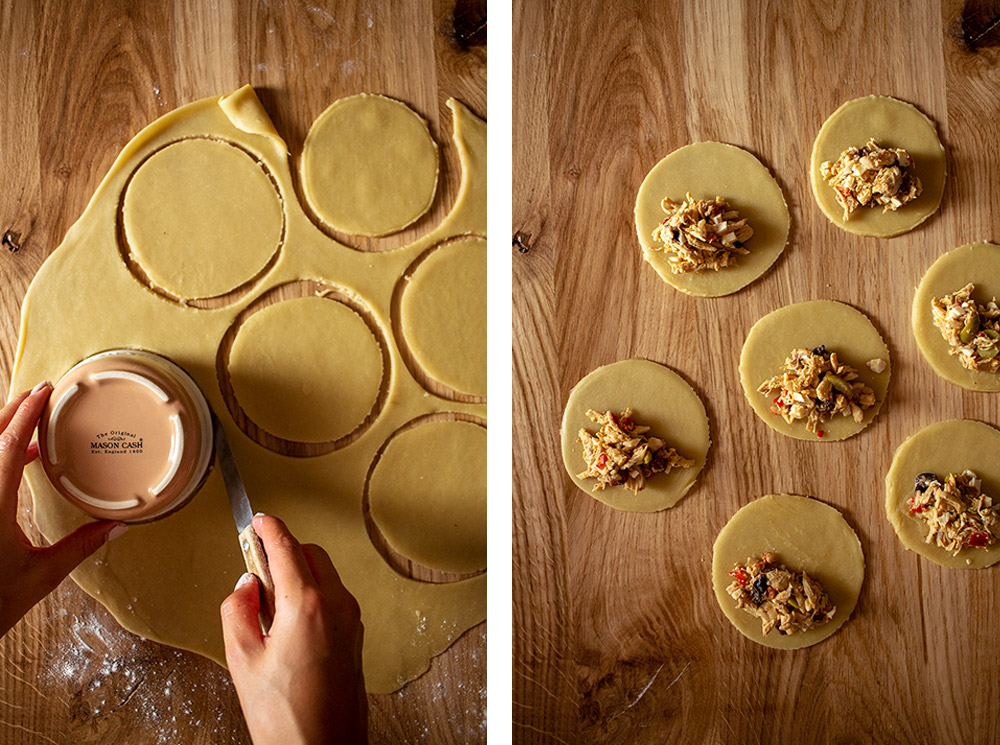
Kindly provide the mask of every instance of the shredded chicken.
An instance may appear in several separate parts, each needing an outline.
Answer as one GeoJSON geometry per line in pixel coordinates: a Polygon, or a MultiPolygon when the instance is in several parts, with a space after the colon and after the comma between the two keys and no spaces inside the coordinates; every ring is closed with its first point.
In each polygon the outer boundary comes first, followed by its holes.
{"type": "Polygon", "coordinates": [[[582,428],[578,436],[583,448],[583,454],[587,467],[577,478],[593,478],[597,480],[593,490],[599,491],[611,486],[622,485],[636,494],[644,488],[646,480],[657,473],[667,473],[674,468],[686,468],[694,465],[694,460],[685,458],[659,438],[645,435],[651,427],[638,424],[632,419],[632,410],[628,407],[620,417],[609,411],[602,413],[592,410],[587,411],[588,418],[602,426],[596,435],[582,428]]]}
{"type": "Polygon", "coordinates": [[[737,607],[762,621],[762,631],[765,636],[776,626],[780,635],[787,635],[811,629],[824,624],[834,617],[836,610],[821,583],[806,573],[791,570],[777,560],[775,554],[769,552],[758,558],[748,558],[745,566],[738,565],[729,573],[735,580],[727,587],[727,591],[737,602],[737,607]]]}
{"type": "Polygon", "coordinates": [[[783,372],[758,386],[758,392],[768,396],[777,394],[770,409],[773,414],[780,415],[789,423],[804,419],[808,430],[822,437],[824,432],[818,427],[838,414],[852,417],[858,423],[862,422],[865,411],[876,404],[875,392],[867,385],[859,381],[857,371],[851,366],[841,363],[836,352],[827,351],[825,345],[812,349],[794,349],[784,363],[783,372]]]}
{"type": "Polygon", "coordinates": [[[893,211],[916,199],[922,193],[922,185],[919,178],[914,174],[914,161],[906,150],[898,148],[884,148],[877,144],[874,139],[870,139],[863,148],[850,147],[841,154],[837,161],[827,161],[821,164],[821,175],[835,190],[837,202],[844,208],[844,220],[849,220],[853,211],[859,207],[883,206],[883,212],[893,211]]]}
{"type": "Polygon", "coordinates": [[[672,274],[706,270],[715,270],[734,265],[738,256],[748,254],[749,250],[743,245],[753,236],[753,230],[744,218],[721,197],[716,197],[712,200],[694,200],[689,192],[681,204],[664,197],[661,205],[667,216],[653,232],[653,239],[664,245],[655,247],[666,252],[672,274]]]}
{"type": "Polygon", "coordinates": [[[916,476],[913,496],[908,500],[907,505],[911,516],[924,523],[927,530],[925,542],[942,548],[956,555],[964,548],[969,547],[986,549],[996,543],[1000,529],[1000,506],[994,506],[993,499],[982,491],[982,482],[975,472],[967,469],[960,474],[951,473],[943,481],[934,473],[924,473],[916,476]]]}
{"type": "Polygon", "coordinates": [[[973,284],[968,284],[959,291],[931,301],[934,322],[949,345],[950,354],[958,357],[964,367],[974,371],[1000,373],[1000,307],[995,296],[986,304],[978,304],[971,296],[975,288],[973,284]]]}

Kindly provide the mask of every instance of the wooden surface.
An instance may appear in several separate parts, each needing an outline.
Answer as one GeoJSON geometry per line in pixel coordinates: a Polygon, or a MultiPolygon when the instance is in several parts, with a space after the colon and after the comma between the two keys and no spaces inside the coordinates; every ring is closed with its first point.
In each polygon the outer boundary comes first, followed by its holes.
{"type": "MultiPolygon", "coordinates": [[[[923,743],[996,742],[1000,737],[1000,598],[998,570],[950,571],[904,551],[883,513],[884,478],[895,449],[913,431],[940,419],[965,417],[1000,425],[1000,396],[966,391],[937,378],[917,350],[908,322],[913,291],[924,270],[944,251],[969,241],[1000,238],[997,226],[999,50],[995,31],[971,49],[962,40],[962,2],[776,2],[580,3],[520,1],[514,9],[514,229],[526,253],[514,249],[514,741],[520,743],[923,743]],[[814,496],[840,509],[862,540],[867,562],[866,581],[854,616],[838,633],[818,646],[790,653],[765,649],[740,636],[723,615],[711,590],[710,569],[714,537],[738,508],[762,494],[784,491],[814,496]],[[712,300],[690,298],[668,287],[641,258],[632,219],[635,194],[645,173],[668,152],[696,140],[719,140],[747,148],[772,169],[786,194],[793,220],[789,247],[767,275],[736,295],[712,300]],[[633,356],[652,358],[680,372],[705,399],[714,445],[699,483],[675,508],[656,514],[625,514],[605,507],[574,487],[562,467],[557,436],[562,407],[573,384],[598,365],[633,356]],[[869,315],[890,346],[894,369],[888,397],[872,427],[842,443],[802,442],[779,436],[758,419],[744,399],[736,369],[741,345],[753,322],[776,307],[815,298],[843,300],[869,315]],[[829,223],[812,200],[807,171],[813,139],[825,118],[846,100],[873,93],[893,95],[913,103],[937,123],[948,154],[949,177],[940,213],[914,232],[888,241],[847,235],[829,223]]],[[[979,2],[971,10],[998,14],[997,3],[979,2]]]]}
{"type": "MultiPolygon", "coordinates": [[[[457,158],[450,145],[451,119],[444,102],[452,95],[486,118],[485,3],[460,0],[391,3],[201,2],[134,3],[110,1],[42,4],[26,0],[5,0],[0,8],[0,235],[6,235],[0,263],[0,390],[6,395],[16,348],[21,300],[34,273],[79,215],[121,148],[141,128],[179,105],[253,84],[292,153],[293,172],[309,125],[324,108],[339,97],[365,91],[383,93],[403,100],[427,118],[444,154],[442,181],[431,214],[400,236],[358,246],[377,250],[396,246],[429,229],[446,213],[458,186],[457,158]]],[[[6,745],[82,743],[249,743],[236,696],[227,672],[208,660],[142,640],[123,631],[106,611],[67,580],[0,641],[0,741],[6,745]]],[[[485,624],[470,631],[433,663],[430,672],[393,695],[371,697],[372,742],[485,743],[485,624]]],[[[22,491],[20,521],[31,531],[30,496],[22,491]]]]}

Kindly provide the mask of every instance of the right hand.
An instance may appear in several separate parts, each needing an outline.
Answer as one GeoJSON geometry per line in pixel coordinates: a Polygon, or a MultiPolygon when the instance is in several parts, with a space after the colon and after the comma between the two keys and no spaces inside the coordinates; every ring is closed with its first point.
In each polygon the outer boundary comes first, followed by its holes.
{"type": "Polygon", "coordinates": [[[254,528],[264,545],[275,588],[275,615],[268,636],[262,635],[258,621],[259,587],[255,576],[246,573],[221,608],[227,662],[254,745],[319,745],[328,743],[367,744],[367,703],[361,662],[363,631],[358,604],[343,585],[327,553],[317,545],[300,545],[281,520],[271,516],[254,516],[254,528]]]}

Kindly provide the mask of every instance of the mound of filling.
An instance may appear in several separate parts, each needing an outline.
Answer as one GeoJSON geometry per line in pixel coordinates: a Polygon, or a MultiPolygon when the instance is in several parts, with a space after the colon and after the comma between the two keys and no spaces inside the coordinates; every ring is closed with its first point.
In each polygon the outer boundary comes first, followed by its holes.
{"type": "Polygon", "coordinates": [[[655,247],[667,253],[667,257],[672,274],[708,270],[718,270],[735,264],[736,257],[750,253],[745,245],[754,232],[745,219],[721,197],[716,197],[712,200],[695,200],[689,192],[683,202],[677,203],[665,197],[661,204],[667,216],[653,232],[652,238],[664,245],[655,247]]]}
{"type": "Polygon", "coordinates": [[[971,296],[976,286],[970,283],[960,290],[931,301],[934,322],[949,345],[949,353],[958,357],[964,367],[973,371],[997,373],[1000,369],[1000,307],[995,296],[986,304],[979,304],[971,296]]]}
{"type": "Polygon", "coordinates": [[[837,202],[844,208],[844,220],[849,220],[851,215],[857,208],[882,206],[883,212],[894,211],[919,197],[923,187],[918,177],[914,175],[914,161],[906,150],[898,148],[883,148],[871,138],[863,148],[851,147],[844,151],[836,161],[827,161],[821,164],[821,175],[835,190],[837,202]]]}
{"type": "Polygon", "coordinates": [[[647,435],[651,427],[637,424],[632,417],[632,410],[628,408],[619,417],[609,410],[603,413],[592,410],[587,410],[587,416],[601,427],[595,435],[586,429],[581,429],[578,436],[583,448],[583,456],[588,468],[577,476],[581,479],[596,479],[595,492],[618,484],[638,494],[645,486],[646,480],[657,473],[667,473],[674,468],[686,468],[694,465],[694,460],[685,458],[659,438],[647,435]]]}
{"type": "Polygon", "coordinates": [[[762,632],[765,636],[776,627],[779,634],[786,635],[808,630],[827,623],[835,615],[836,610],[821,583],[806,573],[789,569],[777,560],[775,554],[768,552],[761,557],[748,559],[745,565],[738,565],[729,573],[734,579],[726,590],[737,602],[737,607],[762,621],[762,632]]]}
{"type": "MultiPolygon", "coordinates": [[[[859,381],[857,371],[852,367],[840,361],[836,352],[827,350],[824,345],[813,349],[794,349],[784,363],[782,373],[761,384],[757,390],[768,397],[775,395],[770,410],[773,414],[782,416],[786,422],[791,423],[804,419],[808,430],[822,437],[825,432],[819,427],[837,415],[852,416],[855,422],[862,423],[864,412],[876,404],[875,392],[867,385],[859,381]]],[[[885,369],[884,360],[871,360],[869,366],[885,369]]]]}
{"type": "Polygon", "coordinates": [[[910,516],[923,523],[926,529],[925,542],[942,548],[956,555],[964,548],[976,548],[987,549],[996,542],[1000,531],[1000,517],[991,497],[983,493],[981,479],[972,470],[966,470],[959,474],[949,474],[943,481],[934,473],[922,473],[916,477],[913,496],[907,501],[910,516]]]}

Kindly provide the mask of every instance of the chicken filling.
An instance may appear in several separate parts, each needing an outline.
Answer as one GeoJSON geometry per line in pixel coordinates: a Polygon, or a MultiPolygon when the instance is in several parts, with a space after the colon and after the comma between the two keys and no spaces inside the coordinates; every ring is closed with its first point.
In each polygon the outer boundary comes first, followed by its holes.
{"type": "Polygon", "coordinates": [[[726,590],[737,602],[738,608],[761,620],[762,632],[765,636],[775,627],[781,636],[809,630],[824,624],[835,616],[836,610],[821,582],[805,573],[791,570],[778,561],[775,554],[768,552],[761,557],[748,559],[745,565],[738,565],[729,573],[734,579],[726,590]]]}
{"type": "Polygon", "coordinates": [[[718,270],[735,264],[737,257],[748,254],[745,244],[753,235],[753,231],[745,219],[721,197],[716,197],[712,200],[695,200],[689,192],[680,204],[665,197],[661,204],[667,216],[653,232],[653,239],[664,245],[655,247],[667,253],[667,258],[672,274],[708,270],[718,270]]]}
{"type": "Polygon", "coordinates": [[[1000,531],[999,507],[993,505],[993,499],[982,491],[982,482],[975,472],[966,470],[959,474],[951,473],[943,481],[934,473],[922,473],[916,477],[913,496],[907,501],[910,516],[923,523],[926,530],[925,542],[942,548],[956,555],[964,548],[989,548],[996,542],[1000,531]]]}
{"type": "Polygon", "coordinates": [[[686,468],[694,465],[694,460],[685,458],[659,438],[647,435],[651,427],[637,424],[632,417],[632,410],[628,408],[619,417],[610,410],[603,413],[592,410],[587,411],[588,418],[601,426],[596,434],[584,429],[580,430],[578,437],[583,447],[583,456],[588,469],[578,474],[578,478],[597,480],[593,490],[599,491],[612,486],[622,485],[636,494],[645,487],[647,479],[658,473],[668,473],[675,468],[686,468]]]}
{"type": "Polygon", "coordinates": [[[906,150],[898,148],[884,148],[870,138],[863,148],[851,147],[844,151],[836,161],[827,161],[821,164],[821,175],[835,191],[837,201],[844,210],[844,220],[849,220],[853,212],[860,207],[883,207],[883,212],[894,211],[919,197],[922,191],[921,181],[914,173],[914,161],[906,150]]]}
{"type": "Polygon", "coordinates": [[[964,367],[977,372],[1000,373],[1000,307],[995,296],[986,304],[979,304],[971,296],[975,288],[972,283],[958,291],[932,300],[933,321],[949,345],[950,354],[958,357],[964,367]]]}

